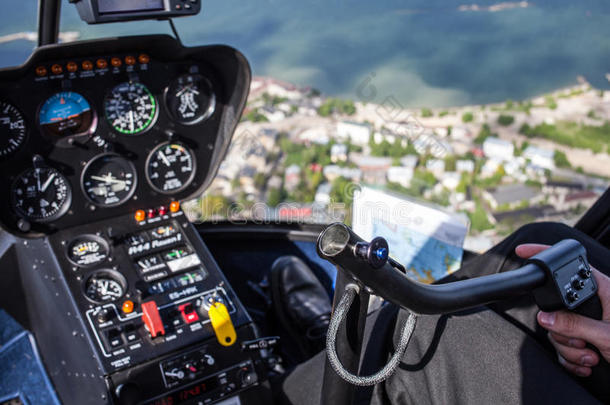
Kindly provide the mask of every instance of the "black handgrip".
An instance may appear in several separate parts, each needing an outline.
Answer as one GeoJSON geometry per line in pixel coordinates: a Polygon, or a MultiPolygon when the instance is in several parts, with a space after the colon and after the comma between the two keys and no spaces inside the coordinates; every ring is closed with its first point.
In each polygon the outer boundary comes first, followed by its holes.
{"type": "MultiPolygon", "coordinates": [[[[584,386],[592,392],[596,393],[601,401],[605,403],[610,403],[610,364],[604,358],[596,347],[588,343],[587,342],[587,347],[594,351],[598,354],[600,361],[598,365],[592,368],[592,375],[582,380],[584,386]]],[[[574,312],[587,317],[598,320],[602,320],[603,310],[599,296],[595,295],[580,306],[574,310],[574,312]]]]}
{"type": "Polygon", "coordinates": [[[574,312],[587,317],[598,320],[602,320],[603,310],[602,305],[598,295],[595,295],[575,309],[574,312]]]}

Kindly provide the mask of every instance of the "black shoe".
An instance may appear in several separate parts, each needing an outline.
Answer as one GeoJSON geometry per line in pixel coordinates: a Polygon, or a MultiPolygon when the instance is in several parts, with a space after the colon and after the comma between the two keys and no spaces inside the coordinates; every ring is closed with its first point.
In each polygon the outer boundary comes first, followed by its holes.
{"type": "Polygon", "coordinates": [[[331,312],[330,298],[322,285],[307,265],[300,259],[294,256],[282,256],[273,263],[271,271],[271,287],[275,311],[283,327],[298,346],[301,353],[302,360],[306,360],[323,349],[325,345],[325,339],[331,312]]]}

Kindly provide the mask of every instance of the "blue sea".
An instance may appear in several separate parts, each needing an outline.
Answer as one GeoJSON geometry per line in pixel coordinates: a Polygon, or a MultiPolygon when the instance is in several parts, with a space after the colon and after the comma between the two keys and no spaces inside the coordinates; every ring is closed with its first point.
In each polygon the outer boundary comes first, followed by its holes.
{"type": "MultiPolygon", "coordinates": [[[[358,99],[358,85],[365,81],[374,85],[379,100],[393,95],[403,106],[436,107],[520,100],[575,83],[581,75],[598,88],[610,88],[605,76],[610,70],[610,3],[606,0],[539,0],[522,7],[494,11],[498,1],[466,0],[308,0],[203,0],[203,12],[198,16],[175,20],[183,41],[189,45],[224,43],[238,48],[249,58],[255,75],[271,76],[305,86],[313,86],[326,94],[358,99]],[[478,12],[465,7],[473,4],[478,5],[478,12]]],[[[80,21],[74,7],[64,1],[61,31],[79,31],[82,38],[149,33],[170,33],[168,24],[163,22],[122,23],[89,27],[80,21]]],[[[36,30],[36,0],[2,0],[3,10],[0,16],[0,36],[19,32],[36,30]]],[[[5,66],[23,63],[31,51],[34,43],[24,40],[0,44],[0,65],[5,66]]]]}

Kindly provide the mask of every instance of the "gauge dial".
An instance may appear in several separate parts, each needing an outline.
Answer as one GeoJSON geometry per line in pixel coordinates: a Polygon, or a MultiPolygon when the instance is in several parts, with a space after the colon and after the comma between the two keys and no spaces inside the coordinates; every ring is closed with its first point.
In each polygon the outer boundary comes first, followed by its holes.
{"type": "Polygon", "coordinates": [[[128,135],[135,135],[143,132],[147,130],[153,125],[158,113],[157,104],[154,97],[147,87],[140,83],[130,82],[125,82],[115,87],[105,99],[105,112],[107,120],[110,124],[117,132],[128,135]]]}
{"type": "Polygon", "coordinates": [[[197,74],[189,74],[181,76],[174,80],[166,90],[166,103],[169,111],[173,119],[181,124],[192,125],[210,117],[213,113],[215,109],[216,101],[210,82],[202,76],[197,74]]]}
{"type": "Polygon", "coordinates": [[[80,94],[73,92],[61,92],[53,95],[44,102],[39,111],[39,123],[44,132],[50,135],[59,137],[68,136],[75,136],[92,133],[95,128],[95,116],[87,100],[80,94]]]}
{"type": "Polygon", "coordinates": [[[127,285],[123,276],[118,272],[111,270],[100,270],[91,275],[87,280],[84,287],[84,291],[87,298],[97,303],[101,303],[114,301],[122,297],[125,293],[127,285]]]}
{"type": "Polygon", "coordinates": [[[82,235],[73,240],[68,246],[67,254],[70,261],[77,266],[88,267],[96,265],[105,261],[109,255],[109,247],[105,240],[95,235],[82,235]]]}
{"type": "Polygon", "coordinates": [[[172,194],[180,191],[187,187],[193,180],[195,173],[195,161],[193,153],[186,147],[177,143],[166,143],[158,146],[152,151],[147,160],[146,167],[146,173],[147,179],[152,187],[157,191],[164,194],[172,194]]]}
{"type": "Polygon", "coordinates": [[[55,220],[59,218],[66,213],[69,208],[72,196],[70,187],[67,179],[58,170],[48,167],[30,169],[20,174],[13,184],[11,190],[11,199],[14,211],[19,215],[33,222],[47,222],[55,220]]]}
{"type": "Polygon", "coordinates": [[[22,145],[25,140],[26,134],[26,127],[24,117],[18,109],[12,105],[2,101],[0,101],[0,158],[6,157],[14,153],[22,145]]]}
{"type": "Polygon", "coordinates": [[[81,182],[83,192],[90,201],[99,206],[106,207],[110,207],[117,206],[125,202],[132,196],[135,191],[137,182],[137,176],[135,168],[131,162],[120,156],[115,154],[110,153],[97,156],[89,162],[83,171],[81,182]]]}

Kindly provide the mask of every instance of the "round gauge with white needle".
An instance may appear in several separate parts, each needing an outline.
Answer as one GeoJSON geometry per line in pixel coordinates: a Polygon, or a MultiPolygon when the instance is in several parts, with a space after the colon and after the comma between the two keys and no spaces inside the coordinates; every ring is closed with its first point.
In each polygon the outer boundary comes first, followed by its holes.
{"type": "Polygon", "coordinates": [[[68,180],[56,169],[48,167],[37,167],[27,170],[19,175],[12,185],[11,190],[11,200],[14,211],[20,216],[30,221],[37,222],[47,222],[55,220],[59,218],[67,212],[71,203],[72,195],[68,180]]]}
{"type": "Polygon", "coordinates": [[[25,141],[26,137],[27,128],[24,117],[20,111],[14,106],[3,101],[0,101],[0,159],[4,158],[11,155],[17,151],[25,141]]]}
{"type": "Polygon", "coordinates": [[[168,142],[158,146],[149,154],[146,164],[146,176],[149,183],[156,191],[165,194],[171,194],[176,193],[184,189],[193,181],[195,174],[195,160],[193,152],[185,146],[181,144],[168,142]]]}
{"type": "Polygon", "coordinates": [[[99,270],[88,277],[83,287],[85,296],[92,301],[98,303],[104,303],[114,301],[120,298],[125,294],[127,286],[125,278],[119,273],[113,270],[99,270]]]}
{"type": "Polygon", "coordinates": [[[106,118],[113,129],[122,134],[129,135],[136,135],[144,132],[152,127],[158,115],[158,109],[156,101],[154,97],[148,88],[142,84],[137,82],[126,82],[115,86],[105,100],[104,107],[106,118]]]}
{"type": "Polygon", "coordinates": [[[94,204],[103,207],[112,207],[120,205],[127,201],[134,194],[137,183],[137,174],[134,165],[128,160],[116,154],[110,153],[106,153],[98,156],[92,159],[85,167],[82,174],[81,183],[82,189],[86,197],[94,204]]]}

